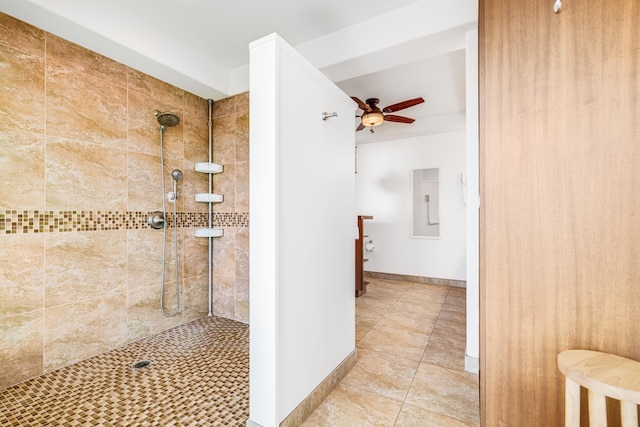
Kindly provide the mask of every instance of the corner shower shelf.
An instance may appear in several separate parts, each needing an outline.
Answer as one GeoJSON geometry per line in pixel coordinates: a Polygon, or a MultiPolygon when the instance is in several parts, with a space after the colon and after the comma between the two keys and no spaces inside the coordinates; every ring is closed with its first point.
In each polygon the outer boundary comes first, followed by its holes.
{"type": "Polygon", "coordinates": [[[198,237],[222,237],[224,233],[223,229],[221,228],[199,228],[195,229],[195,236],[198,237]]]}
{"type": "Polygon", "coordinates": [[[223,202],[223,195],[211,193],[197,193],[195,196],[195,201],[197,202],[218,203],[223,202]]]}
{"type": "Polygon", "coordinates": [[[223,172],[223,167],[222,165],[210,162],[201,162],[195,164],[195,170],[198,172],[206,173],[215,174],[223,172]]]}
{"type": "MultiPolygon", "coordinates": [[[[209,225],[212,225],[211,219],[212,211],[212,203],[218,203],[223,202],[224,196],[220,194],[210,193],[197,193],[195,196],[195,201],[200,202],[209,203],[209,225]]],[[[200,162],[195,164],[195,171],[210,174],[215,174],[223,172],[223,166],[212,162],[200,162]]],[[[222,237],[224,232],[222,228],[197,228],[195,231],[195,237],[204,237],[209,238],[222,237]]],[[[212,190],[212,180],[210,175],[209,180],[209,190],[212,190]]],[[[211,160],[211,152],[209,157],[211,160]]]]}

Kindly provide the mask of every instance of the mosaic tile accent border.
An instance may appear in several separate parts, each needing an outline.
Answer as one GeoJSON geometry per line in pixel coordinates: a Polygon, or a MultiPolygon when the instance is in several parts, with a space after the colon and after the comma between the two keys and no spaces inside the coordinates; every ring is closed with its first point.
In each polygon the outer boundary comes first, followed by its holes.
{"type": "MultiPolygon", "coordinates": [[[[5,210],[0,212],[0,234],[12,234],[64,232],[92,231],[141,229],[148,228],[147,219],[150,212],[130,211],[121,212],[107,211],[33,211],[5,210]]],[[[212,226],[217,227],[249,227],[249,213],[212,213],[212,226]]],[[[208,227],[208,213],[188,212],[178,212],[177,226],[181,228],[192,227],[208,227]]],[[[173,227],[173,215],[168,215],[169,227],[173,227]]]]}

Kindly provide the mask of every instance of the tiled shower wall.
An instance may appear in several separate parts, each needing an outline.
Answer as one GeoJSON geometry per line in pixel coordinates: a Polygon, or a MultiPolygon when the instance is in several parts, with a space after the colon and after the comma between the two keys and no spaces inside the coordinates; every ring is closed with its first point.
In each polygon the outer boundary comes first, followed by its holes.
{"type": "MultiPolygon", "coordinates": [[[[207,101],[10,17],[0,13],[0,333],[0,389],[84,359],[207,314],[207,239],[194,238],[194,227],[207,225],[207,205],[194,200],[195,193],[208,191],[208,176],[194,171],[194,163],[208,160],[207,101]],[[164,133],[164,172],[168,192],[172,185],[170,171],[181,168],[185,176],[179,183],[178,215],[179,273],[183,306],[176,317],[164,318],[159,309],[163,230],[151,230],[146,223],[147,213],[162,209],[159,128],[153,110],[170,111],[178,113],[182,122],[164,133]]],[[[214,104],[214,161],[224,164],[225,172],[214,177],[215,192],[225,194],[225,201],[215,207],[214,224],[224,228],[225,236],[214,241],[214,314],[248,323],[248,94],[243,94],[214,104]]],[[[171,280],[175,275],[175,261],[169,255],[167,261],[166,309],[172,311],[176,298],[171,280]]],[[[168,230],[168,255],[173,243],[173,224],[168,230]]]]}

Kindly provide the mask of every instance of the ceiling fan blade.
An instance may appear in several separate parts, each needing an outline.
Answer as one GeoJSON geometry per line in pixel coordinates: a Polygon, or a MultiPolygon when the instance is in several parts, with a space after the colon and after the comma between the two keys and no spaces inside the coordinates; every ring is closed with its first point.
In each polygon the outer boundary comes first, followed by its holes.
{"type": "Polygon", "coordinates": [[[360,131],[364,129],[365,127],[361,122],[358,127],[357,126],[356,131],[360,131]]]}
{"type": "Polygon", "coordinates": [[[371,107],[359,99],[359,98],[351,96],[353,97],[351,97],[358,105],[358,107],[364,111],[371,111],[371,107]]]}
{"type": "Polygon", "coordinates": [[[384,118],[385,121],[396,122],[401,123],[405,123],[409,124],[414,122],[416,120],[411,118],[402,116],[392,115],[385,115],[384,118]]]}
{"type": "Polygon", "coordinates": [[[408,100],[399,103],[393,104],[388,106],[383,109],[383,112],[388,113],[394,112],[411,107],[418,104],[425,102],[423,98],[421,97],[420,97],[408,100]]]}

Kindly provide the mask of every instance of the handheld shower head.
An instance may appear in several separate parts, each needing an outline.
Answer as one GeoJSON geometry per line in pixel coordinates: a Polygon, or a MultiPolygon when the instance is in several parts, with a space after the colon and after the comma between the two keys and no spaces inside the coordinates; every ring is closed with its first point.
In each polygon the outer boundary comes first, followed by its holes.
{"type": "Polygon", "coordinates": [[[171,175],[175,182],[176,180],[176,182],[184,177],[182,171],[176,169],[171,172],[171,175]]]}

